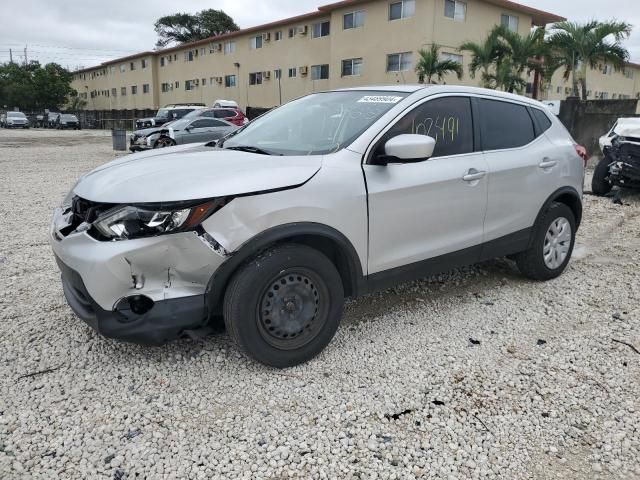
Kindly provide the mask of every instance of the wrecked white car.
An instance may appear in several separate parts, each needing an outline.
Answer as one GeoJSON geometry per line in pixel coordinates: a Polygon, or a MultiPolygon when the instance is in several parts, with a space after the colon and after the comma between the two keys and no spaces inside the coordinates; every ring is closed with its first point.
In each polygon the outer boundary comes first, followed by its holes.
{"type": "Polygon", "coordinates": [[[596,166],[592,181],[592,192],[597,195],[606,195],[616,186],[621,188],[640,189],[640,119],[621,119],[614,126],[608,137],[609,145],[605,145],[603,149],[604,157],[596,166]]]}
{"type": "Polygon", "coordinates": [[[470,87],[398,85],[315,93],[273,110],[212,146],[186,145],[135,154],[107,163],[80,179],[54,214],[49,238],[61,272],[65,297],[76,314],[104,336],[154,346],[184,335],[199,336],[207,332],[212,319],[223,317],[229,334],[246,354],[267,365],[284,368],[310,360],[327,346],[340,324],[344,297],[355,297],[402,282],[500,256],[511,256],[526,277],[542,281],[558,277],[569,263],[582,214],[583,151],[542,104],[523,97],[470,87]]]}

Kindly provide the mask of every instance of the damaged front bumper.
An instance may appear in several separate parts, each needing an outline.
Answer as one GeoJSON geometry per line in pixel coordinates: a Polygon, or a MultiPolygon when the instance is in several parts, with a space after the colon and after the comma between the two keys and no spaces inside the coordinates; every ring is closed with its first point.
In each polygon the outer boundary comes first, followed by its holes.
{"type": "Polygon", "coordinates": [[[208,314],[204,295],[208,282],[218,268],[229,258],[207,233],[186,232],[147,238],[119,241],[97,241],[85,231],[77,231],[64,236],[59,232],[66,223],[62,209],[56,209],[50,231],[50,242],[62,274],[63,290],[68,303],[79,317],[104,336],[145,345],[160,345],[181,336],[185,330],[194,330],[206,325],[208,314]]]}

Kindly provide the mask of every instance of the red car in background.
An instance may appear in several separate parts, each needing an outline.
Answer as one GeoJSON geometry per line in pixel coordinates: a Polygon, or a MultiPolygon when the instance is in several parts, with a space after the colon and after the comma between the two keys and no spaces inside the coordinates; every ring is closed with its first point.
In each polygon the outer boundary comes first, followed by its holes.
{"type": "Polygon", "coordinates": [[[242,126],[249,122],[248,118],[245,115],[241,110],[237,108],[214,108],[214,118],[219,118],[238,126],[242,126]]]}

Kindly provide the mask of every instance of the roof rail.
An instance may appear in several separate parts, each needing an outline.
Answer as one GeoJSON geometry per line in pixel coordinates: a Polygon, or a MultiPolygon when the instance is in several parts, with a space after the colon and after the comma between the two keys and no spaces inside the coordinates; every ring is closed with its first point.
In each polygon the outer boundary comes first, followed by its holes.
{"type": "Polygon", "coordinates": [[[183,107],[196,106],[200,107],[204,107],[207,106],[203,103],[174,103],[172,104],[168,104],[163,108],[183,107]]]}

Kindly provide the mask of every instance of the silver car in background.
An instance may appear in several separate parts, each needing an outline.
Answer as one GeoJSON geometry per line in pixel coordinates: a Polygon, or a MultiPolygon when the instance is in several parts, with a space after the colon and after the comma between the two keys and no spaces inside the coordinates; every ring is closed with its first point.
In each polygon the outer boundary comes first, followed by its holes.
{"type": "Polygon", "coordinates": [[[155,127],[137,131],[132,134],[130,140],[130,150],[133,152],[193,143],[205,143],[218,140],[240,128],[222,119],[209,118],[199,115],[200,111],[195,111],[184,118],[167,124],[162,127],[155,127]]]}
{"type": "MultiPolygon", "coordinates": [[[[214,145],[183,146],[134,154],[103,165],[79,180],[54,214],[49,238],[61,271],[65,297],[76,314],[104,336],[154,346],[184,335],[203,336],[217,318],[223,317],[228,332],[240,349],[259,362],[282,369],[310,360],[327,346],[339,327],[345,297],[356,297],[404,282],[497,257],[512,257],[525,277],[543,282],[560,276],[569,264],[582,214],[582,193],[585,165],[582,150],[543,104],[520,96],[469,87],[393,85],[314,93],[272,110],[214,145]]],[[[183,143],[205,119],[171,125],[171,139],[183,143]]]]}
{"type": "Polygon", "coordinates": [[[12,111],[8,111],[3,118],[2,126],[5,128],[29,128],[29,121],[25,114],[21,112],[12,111]]]}

